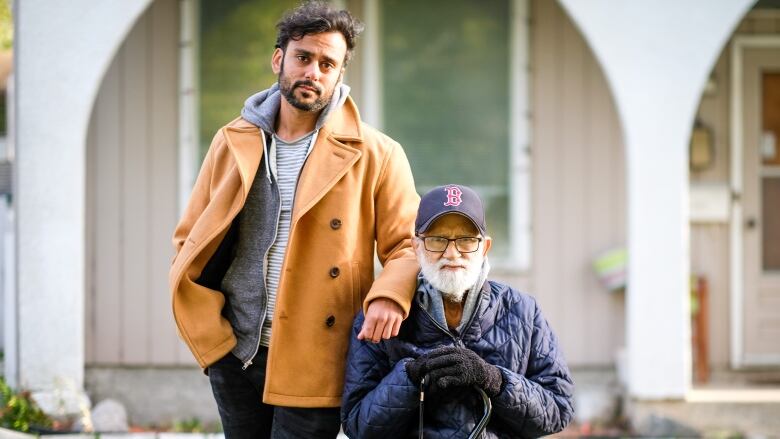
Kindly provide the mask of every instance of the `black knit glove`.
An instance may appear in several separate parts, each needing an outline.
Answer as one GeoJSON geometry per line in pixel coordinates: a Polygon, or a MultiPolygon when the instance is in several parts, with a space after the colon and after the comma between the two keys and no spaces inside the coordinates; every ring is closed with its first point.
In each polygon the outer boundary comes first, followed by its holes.
{"type": "Polygon", "coordinates": [[[435,354],[425,360],[424,366],[427,371],[431,384],[440,389],[445,390],[449,388],[478,386],[484,390],[488,396],[495,397],[500,392],[503,381],[503,376],[498,368],[486,362],[474,352],[465,348],[450,346],[433,350],[429,354],[435,354]]]}
{"type": "Polygon", "coordinates": [[[428,360],[423,356],[422,356],[415,359],[408,361],[405,365],[406,372],[411,381],[417,386],[419,386],[422,379],[425,375],[425,362],[428,360]]]}
{"type": "MultiPolygon", "coordinates": [[[[454,347],[450,346],[446,346],[442,347],[436,348],[418,357],[407,362],[405,368],[408,376],[413,383],[418,386],[423,378],[428,372],[427,364],[429,360],[444,354],[450,353],[454,347]]],[[[430,383],[430,379],[426,382],[430,383]]]]}

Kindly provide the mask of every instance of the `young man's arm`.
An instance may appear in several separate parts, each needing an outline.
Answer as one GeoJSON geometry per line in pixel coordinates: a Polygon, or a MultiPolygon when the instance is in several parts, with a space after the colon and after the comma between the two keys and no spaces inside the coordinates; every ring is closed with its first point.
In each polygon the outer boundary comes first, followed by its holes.
{"type": "Polygon", "coordinates": [[[416,288],[416,280],[419,267],[411,245],[416,214],[419,203],[419,197],[416,192],[410,166],[401,146],[394,143],[382,166],[379,181],[374,193],[376,218],[376,251],[383,270],[373,284],[364,302],[365,322],[358,336],[360,340],[370,340],[376,342],[397,335],[402,321],[408,314],[412,297],[416,288]]]}
{"type": "Polygon", "coordinates": [[[391,367],[388,357],[384,349],[384,343],[375,344],[356,339],[363,322],[363,316],[360,312],[353,325],[346,369],[344,392],[342,399],[341,421],[345,433],[348,437],[361,439],[407,437],[413,426],[417,411],[419,395],[418,389],[407,376],[405,369],[406,359],[400,361],[391,367]]]}
{"type": "Polygon", "coordinates": [[[572,405],[573,382],[557,343],[557,339],[537,306],[534,313],[533,329],[530,348],[531,352],[526,373],[521,374],[503,367],[499,367],[503,376],[503,386],[501,391],[493,400],[493,416],[498,417],[507,429],[524,437],[535,437],[552,434],[561,431],[570,421],[574,413],[572,405]]]}

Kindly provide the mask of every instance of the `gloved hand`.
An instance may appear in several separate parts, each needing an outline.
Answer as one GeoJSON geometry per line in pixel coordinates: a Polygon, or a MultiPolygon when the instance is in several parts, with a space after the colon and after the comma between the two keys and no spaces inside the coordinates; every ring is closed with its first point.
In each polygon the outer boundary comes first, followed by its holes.
{"type": "Polygon", "coordinates": [[[425,359],[423,368],[427,371],[431,385],[443,390],[455,387],[464,387],[477,386],[483,389],[489,397],[493,397],[499,394],[503,383],[503,376],[498,368],[486,362],[474,352],[465,348],[450,346],[438,348],[428,353],[429,357],[425,359]]]}
{"type": "Polygon", "coordinates": [[[426,363],[429,360],[431,353],[435,351],[429,351],[429,352],[409,361],[405,365],[407,375],[413,383],[417,386],[419,386],[422,379],[427,373],[426,363]]]}
{"type": "Polygon", "coordinates": [[[410,379],[418,387],[422,379],[429,371],[427,364],[429,360],[444,354],[452,352],[453,346],[442,346],[434,349],[418,357],[407,362],[405,366],[406,372],[410,379]]]}

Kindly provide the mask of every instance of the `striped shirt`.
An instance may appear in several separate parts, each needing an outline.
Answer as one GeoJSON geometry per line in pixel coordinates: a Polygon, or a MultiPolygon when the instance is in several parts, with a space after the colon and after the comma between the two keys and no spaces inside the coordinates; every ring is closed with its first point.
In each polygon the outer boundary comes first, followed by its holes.
{"type": "Polygon", "coordinates": [[[261,334],[260,344],[269,347],[277,293],[282,265],[286,251],[290,229],[290,225],[296,187],[299,175],[313,141],[315,133],[311,133],[301,138],[288,143],[274,136],[271,151],[275,151],[275,174],[280,196],[281,208],[275,241],[270,248],[267,256],[266,277],[267,311],[261,334]]]}

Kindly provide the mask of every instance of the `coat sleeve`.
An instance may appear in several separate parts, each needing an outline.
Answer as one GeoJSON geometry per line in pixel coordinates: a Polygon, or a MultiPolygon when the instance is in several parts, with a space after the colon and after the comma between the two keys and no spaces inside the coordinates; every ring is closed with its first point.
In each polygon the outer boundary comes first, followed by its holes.
{"type": "Polygon", "coordinates": [[[398,361],[392,368],[384,348],[386,342],[375,344],[356,339],[363,322],[363,314],[360,312],[353,325],[347,362],[344,391],[342,399],[341,419],[344,432],[348,437],[358,439],[406,437],[411,430],[419,404],[419,391],[408,377],[405,370],[406,359],[398,361]]]}
{"type": "Polygon", "coordinates": [[[384,160],[374,195],[376,222],[376,249],[378,258],[384,269],[374,282],[363,303],[363,311],[366,312],[369,302],[380,297],[391,299],[400,305],[404,312],[404,317],[408,316],[412,297],[416,288],[416,279],[419,268],[411,243],[414,232],[414,222],[419,202],[419,197],[416,192],[410,166],[401,146],[393,142],[390,150],[384,160]]]}
{"type": "Polygon", "coordinates": [[[500,366],[504,381],[502,391],[493,400],[493,416],[497,417],[507,429],[524,437],[536,437],[552,434],[560,431],[567,426],[574,414],[572,403],[573,381],[562,354],[558,348],[557,339],[537,305],[534,312],[528,367],[524,375],[500,366]]]}

